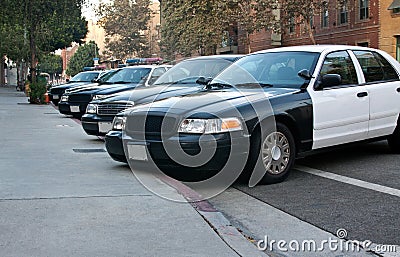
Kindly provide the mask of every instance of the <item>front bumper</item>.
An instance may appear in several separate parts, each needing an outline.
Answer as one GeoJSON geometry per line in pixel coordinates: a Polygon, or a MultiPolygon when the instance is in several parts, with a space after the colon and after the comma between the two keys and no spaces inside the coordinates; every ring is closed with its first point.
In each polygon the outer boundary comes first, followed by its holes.
{"type": "Polygon", "coordinates": [[[53,94],[49,93],[48,96],[49,96],[49,100],[55,104],[56,105],[58,105],[59,101],[60,101],[61,95],[57,94],[53,94]]]}
{"type": "Polygon", "coordinates": [[[183,134],[163,139],[146,138],[145,141],[139,140],[123,135],[123,142],[120,142],[126,147],[127,153],[126,157],[132,167],[146,168],[148,162],[150,168],[154,163],[161,171],[166,172],[180,170],[187,172],[188,168],[192,172],[209,172],[215,174],[226,167],[243,169],[247,161],[250,143],[249,137],[244,135],[240,132],[233,132],[232,134],[224,133],[213,135],[204,136],[183,134]],[[139,156],[135,156],[135,151],[139,148],[145,149],[145,153],[141,152],[139,156]],[[143,160],[143,155],[145,155],[147,160],[143,160]]]}
{"type": "Polygon", "coordinates": [[[59,112],[62,114],[68,115],[79,116],[79,117],[85,114],[88,103],[77,103],[63,102],[59,102],[58,104],[59,112]]]}
{"type": "Polygon", "coordinates": [[[122,131],[116,131],[112,130],[106,134],[105,139],[105,143],[106,149],[108,153],[111,157],[113,159],[116,161],[128,163],[124,152],[122,137],[122,131]]]}
{"type": "Polygon", "coordinates": [[[89,114],[87,113],[82,116],[81,120],[82,126],[85,131],[88,135],[103,136],[107,134],[112,128],[112,123],[114,116],[100,116],[96,114],[89,114]]]}

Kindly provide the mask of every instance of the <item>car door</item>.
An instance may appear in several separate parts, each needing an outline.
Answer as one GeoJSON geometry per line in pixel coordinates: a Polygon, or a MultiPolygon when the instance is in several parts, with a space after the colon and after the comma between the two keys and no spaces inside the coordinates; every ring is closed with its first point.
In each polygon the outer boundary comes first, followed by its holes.
{"type": "Polygon", "coordinates": [[[323,75],[330,74],[339,74],[342,80],[340,85],[318,89],[309,86],[308,91],[312,99],[313,105],[313,116],[314,120],[313,129],[313,149],[336,145],[365,139],[367,138],[369,117],[369,97],[368,92],[365,86],[360,85],[361,76],[354,65],[353,60],[348,51],[343,50],[329,53],[325,56],[320,69],[317,81],[321,79],[323,75]]]}
{"type": "Polygon", "coordinates": [[[365,83],[365,86],[369,93],[370,105],[370,113],[368,138],[372,138],[392,134],[397,124],[398,118],[400,111],[400,86],[399,75],[387,59],[377,52],[365,50],[356,50],[358,51],[353,51],[360,65],[363,72],[363,79],[365,83]]]}

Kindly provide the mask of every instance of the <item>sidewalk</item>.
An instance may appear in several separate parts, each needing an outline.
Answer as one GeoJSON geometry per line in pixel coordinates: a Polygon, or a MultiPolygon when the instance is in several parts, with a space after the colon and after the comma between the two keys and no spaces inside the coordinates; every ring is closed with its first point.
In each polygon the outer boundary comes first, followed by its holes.
{"type": "MultiPolygon", "coordinates": [[[[237,256],[236,252],[232,250],[190,204],[168,201],[154,195],[143,187],[134,177],[128,166],[118,164],[112,160],[104,150],[104,142],[86,135],[80,125],[71,119],[61,115],[50,105],[29,105],[26,96],[21,92],[16,92],[14,87],[1,87],[0,92],[0,218],[0,256],[237,256]]],[[[179,194],[176,190],[155,179],[154,184],[172,196],[179,194]]]]}

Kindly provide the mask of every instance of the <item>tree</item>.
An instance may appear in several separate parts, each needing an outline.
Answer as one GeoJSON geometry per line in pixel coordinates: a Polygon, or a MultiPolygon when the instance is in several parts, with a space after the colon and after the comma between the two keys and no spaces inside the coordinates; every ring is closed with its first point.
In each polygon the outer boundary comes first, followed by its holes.
{"type": "MultiPolygon", "coordinates": [[[[1,10],[2,10],[1,16],[3,23],[0,27],[7,28],[18,33],[11,33],[11,36],[17,41],[26,43],[26,48],[24,47],[22,52],[13,57],[19,60],[26,53],[25,48],[29,49],[30,66],[33,80],[36,74],[36,66],[38,62],[38,54],[41,52],[52,52],[59,48],[63,48],[68,46],[73,42],[80,42],[85,36],[87,32],[87,23],[81,16],[81,10],[82,0],[64,0],[60,1],[46,0],[20,0],[17,5],[14,0],[2,0],[1,10]]],[[[5,49],[6,55],[13,51],[9,49],[5,49]]],[[[7,44],[12,43],[12,39],[8,38],[7,44]]]]}
{"type": "Polygon", "coordinates": [[[181,54],[187,56],[192,54],[194,50],[198,50],[199,54],[204,55],[215,54],[215,50],[221,44],[224,33],[234,26],[239,26],[246,34],[246,42],[248,42],[250,34],[259,30],[272,28],[275,23],[275,16],[271,4],[276,0],[222,0],[218,1],[212,0],[169,0],[167,1],[162,1],[162,13],[164,21],[162,27],[162,47],[163,51],[167,56],[171,57],[175,54],[181,54]]]}
{"type": "Polygon", "coordinates": [[[54,77],[54,74],[61,74],[62,72],[62,60],[61,56],[53,54],[45,54],[39,58],[39,63],[40,71],[48,73],[54,77]]]}
{"type": "Polygon", "coordinates": [[[175,54],[180,54],[184,56],[191,56],[195,50],[202,55],[215,53],[216,48],[221,39],[223,32],[226,27],[220,20],[218,5],[218,1],[208,0],[201,1],[199,0],[169,0],[162,1],[161,12],[164,21],[161,28],[162,38],[161,44],[163,53],[169,58],[173,58],[175,54]]]}
{"type": "Polygon", "coordinates": [[[148,54],[148,47],[149,43],[145,33],[148,29],[148,23],[151,13],[149,6],[150,2],[149,0],[115,0],[110,3],[101,3],[96,11],[100,18],[100,23],[104,29],[106,34],[106,47],[108,51],[104,53],[119,59],[123,59],[135,56],[144,56],[148,54]]]}
{"type": "Polygon", "coordinates": [[[244,42],[248,47],[248,53],[252,52],[251,51],[250,44],[250,35],[254,33],[264,29],[271,30],[275,29],[278,18],[274,11],[277,8],[279,0],[222,0],[220,5],[222,10],[221,17],[225,17],[225,23],[230,24],[237,24],[239,28],[243,31],[245,35],[244,42]]]}
{"type": "Polygon", "coordinates": [[[79,46],[79,47],[74,55],[72,56],[67,69],[66,73],[71,76],[73,76],[82,71],[84,67],[89,67],[93,66],[93,58],[100,55],[99,54],[99,49],[94,41],[89,41],[89,42],[83,45],[79,46]]]}
{"type": "MultiPolygon", "coordinates": [[[[329,3],[333,1],[325,0],[327,1],[313,0],[281,0],[277,6],[280,10],[281,17],[280,22],[280,28],[286,28],[290,26],[303,26],[308,34],[312,43],[315,44],[317,43],[314,37],[314,29],[312,26],[312,21],[316,13],[321,13],[328,10],[329,3]]],[[[344,0],[338,0],[337,2],[338,6],[343,6],[348,1],[344,0]]],[[[285,31],[281,29],[280,31],[284,33],[285,31]]]]}

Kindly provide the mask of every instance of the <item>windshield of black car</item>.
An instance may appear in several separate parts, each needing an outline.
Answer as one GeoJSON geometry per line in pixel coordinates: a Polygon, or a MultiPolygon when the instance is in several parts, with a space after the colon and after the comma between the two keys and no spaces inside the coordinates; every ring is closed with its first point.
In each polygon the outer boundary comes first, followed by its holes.
{"type": "Polygon", "coordinates": [[[258,85],[262,87],[300,88],[306,80],[305,78],[298,76],[298,71],[305,69],[309,71],[311,75],[315,68],[319,55],[319,53],[295,51],[287,51],[285,52],[269,52],[250,55],[242,58],[226,69],[215,78],[210,84],[211,89],[214,83],[216,86],[223,84],[238,87],[242,87],[258,85]]]}
{"type": "Polygon", "coordinates": [[[99,72],[82,72],[77,74],[69,80],[71,81],[69,82],[90,82],[95,79],[99,76],[99,72]]]}
{"type": "Polygon", "coordinates": [[[188,60],[178,63],[157,79],[154,85],[171,84],[195,84],[198,78],[202,77],[207,78],[214,77],[223,70],[233,62],[223,59],[216,58],[214,59],[206,59],[188,60]]]}
{"type": "Polygon", "coordinates": [[[110,76],[105,82],[106,83],[111,83],[109,84],[118,83],[135,83],[139,84],[150,72],[152,68],[148,68],[137,67],[133,68],[124,68],[117,71],[110,76]]]}
{"type": "Polygon", "coordinates": [[[111,76],[114,76],[112,75],[118,71],[119,70],[110,70],[105,72],[96,80],[100,83],[107,81],[111,76]]]}

